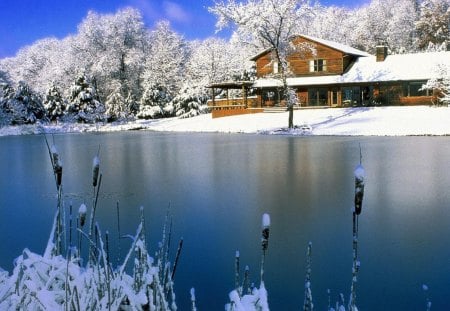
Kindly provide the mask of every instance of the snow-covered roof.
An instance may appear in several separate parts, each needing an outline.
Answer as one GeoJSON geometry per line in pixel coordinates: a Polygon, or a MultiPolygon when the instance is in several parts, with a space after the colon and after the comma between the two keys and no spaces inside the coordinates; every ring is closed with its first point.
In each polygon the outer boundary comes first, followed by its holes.
{"type": "MultiPolygon", "coordinates": [[[[343,53],[358,56],[369,56],[371,55],[366,52],[362,51],[346,45],[339,43],[314,37],[301,34],[302,35],[296,35],[292,37],[302,37],[308,40],[313,41],[322,45],[324,45],[336,50],[343,52],[343,53]]],[[[254,56],[250,58],[250,60],[255,61],[261,56],[271,51],[273,49],[271,48],[267,48],[254,56]]]]}
{"type": "Polygon", "coordinates": [[[450,52],[430,52],[426,53],[403,54],[393,55],[388,55],[384,61],[376,62],[376,56],[364,57],[360,57],[355,63],[349,71],[342,75],[342,82],[374,82],[393,81],[416,80],[427,80],[435,76],[438,66],[445,65],[450,72],[450,52]]]}
{"type": "MultiPolygon", "coordinates": [[[[428,53],[402,54],[396,55],[388,55],[386,59],[381,62],[377,62],[375,56],[359,57],[347,72],[342,75],[330,75],[307,77],[300,77],[288,78],[287,82],[289,86],[305,86],[339,84],[374,82],[408,81],[415,80],[427,80],[436,77],[438,66],[447,66],[447,72],[450,72],[450,52],[430,52],[428,53]]],[[[281,87],[281,83],[278,79],[269,78],[267,79],[259,79],[255,81],[254,87],[260,88],[269,87],[281,87]]]]}
{"type": "Polygon", "coordinates": [[[313,41],[322,45],[324,45],[347,54],[359,56],[371,56],[368,53],[343,44],[327,40],[301,34],[302,35],[297,35],[298,37],[302,37],[308,40],[313,41]]]}

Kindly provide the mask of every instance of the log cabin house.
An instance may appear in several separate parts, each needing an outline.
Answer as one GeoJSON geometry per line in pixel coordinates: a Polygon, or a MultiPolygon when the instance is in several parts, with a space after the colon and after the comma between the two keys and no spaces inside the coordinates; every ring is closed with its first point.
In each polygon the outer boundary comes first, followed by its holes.
{"type": "MultiPolygon", "coordinates": [[[[433,76],[438,65],[444,64],[450,68],[450,52],[442,52],[388,55],[388,48],[384,46],[376,46],[376,55],[372,55],[348,46],[334,42],[304,35],[299,35],[292,38],[294,45],[307,43],[314,47],[316,53],[293,53],[287,58],[289,71],[287,82],[288,86],[294,89],[299,100],[298,107],[338,107],[384,105],[431,105],[434,96],[431,91],[421,90],[422,85],[433,76]]],[[[286,107],[282,94],[282,81],[273,77],[279,72],[279,64],[274,60],[272,50],[268,49],[250,59],[256,63],[256,81],[216,83],[209,86],[213,91],[218,88],[227,90],[226,99],[214,99],[208,103],[213,109],[213,117],[244,113],[259,112],[270,107],[286,107]],[[228,89],[242,89],[240,98],[229,98],[228,89]],[[232,106],[239,107],[240,112],[229,111],[232,106]],[[256,96],[247,96],[252,89],[256,96]]]]}

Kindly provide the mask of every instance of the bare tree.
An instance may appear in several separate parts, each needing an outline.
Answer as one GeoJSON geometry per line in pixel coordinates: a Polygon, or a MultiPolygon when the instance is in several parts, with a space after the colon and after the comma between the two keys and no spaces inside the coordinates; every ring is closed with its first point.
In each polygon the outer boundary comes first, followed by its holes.
{"type": "Polygon", "coordinates": [[[233,0],[215,1],[214,6],[209,8],[209,11],[217,16],[216,28],[219,31],[227,27],[234,27],[235,32],[239,35],[242,40],[256,46],[261,49],[269,49],[272,53],[272,62],[278,62],[279,73],[274,73],[275,77],[281,80],[283,87],[283,92],[287,105],[289,113],[289,119],[288,124],[289,128],[293,128],[293,107],[296,102],[295,92],[288,87],[287,80],[289,73],[288,63],[287,59],[288,55],[296,50],[312,49],[312,47],[305,45],[291,45],[291,37],[296,34],[298,22],[308,17],[310,13],[310,7],[307,1],[303,0],[248,0],[244,2],[237,2],[233,0]]]}

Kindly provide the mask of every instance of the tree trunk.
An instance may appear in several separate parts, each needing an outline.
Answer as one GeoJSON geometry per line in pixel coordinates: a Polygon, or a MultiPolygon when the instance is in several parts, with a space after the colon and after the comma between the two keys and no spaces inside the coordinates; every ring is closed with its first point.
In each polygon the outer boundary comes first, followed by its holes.
{"type": "Polygon", "coordinates": [[[294,127],[293,122],[293,107],[294,106],[290,105],[288,107],[289,114],[288,121],[288,126],[291,130],[294,127]]]}

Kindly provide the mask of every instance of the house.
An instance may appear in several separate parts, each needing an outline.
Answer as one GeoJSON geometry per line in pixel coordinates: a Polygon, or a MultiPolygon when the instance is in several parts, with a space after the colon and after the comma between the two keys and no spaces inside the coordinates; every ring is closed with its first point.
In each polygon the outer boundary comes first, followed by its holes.
{"type": "MultiPolygon", "coordinates": [[[[310,51],[305,53],[295,52],[287,57],[288,71],[287,85],[294,89],[299,100],[299,107],[336,107],[378,105],[429,105],[433,98],[432,91],[421,90],[422,85],[436,74],[436,70],[439,65],[444,65],[448,67],[450,73],[450,52],[442,52],[388,55],[388,49],[385,45],[376,47],[376,55],[372,55],[354,48],[334,42],[304,35],[299,35],[292,38],[293,45],[299,45],[306,42],[315,49],[315,54],[310,51]]],[[[282,83],[280,79],[274,78],[279,70],[279,65],[274,59],[272,50],[268,49],[251,58],[256,64],[256,73],[257,79],[250,85],[245,83],[245,101],[241,98],[239,104],[248,108],[263,108],[275,106],[281,107],[285,106],[282,93],[282,83]],[[251,87],[257,95],[253,97],[246,96],[251,87]]],[[[237,89],[242,85],[238,83],[228,85],[237,89]]],[[[221,85],[210,85],[213,89],[221,85]]],[[[231,103],[228,96],[227,103],[231,103]]]]}

